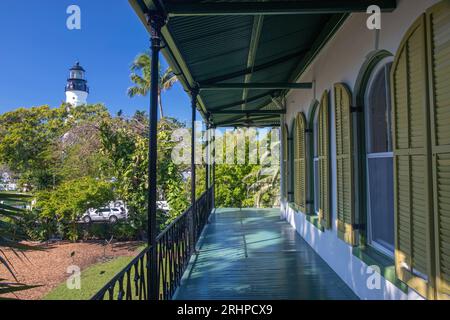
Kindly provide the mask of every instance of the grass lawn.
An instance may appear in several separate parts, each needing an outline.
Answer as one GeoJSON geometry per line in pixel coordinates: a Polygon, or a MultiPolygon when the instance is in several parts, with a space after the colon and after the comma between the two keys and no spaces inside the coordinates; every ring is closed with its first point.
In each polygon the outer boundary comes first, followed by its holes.
{"type": "Polygon", "coordinates": [[[89,300],[94,295],[109,281],[131,261],[134,257],[129,257],[119,257],[105,263],[99,263],[91,266],[81,272],[81,290],[71,289],[73,290],[67,289],[66,282],[62,283],[43,298],[45,300],[89,300]]]}

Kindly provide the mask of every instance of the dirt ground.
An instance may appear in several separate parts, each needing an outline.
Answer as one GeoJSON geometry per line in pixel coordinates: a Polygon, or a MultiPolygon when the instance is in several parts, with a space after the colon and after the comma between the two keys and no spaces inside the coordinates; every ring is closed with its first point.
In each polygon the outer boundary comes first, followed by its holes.
{"type": "MultiPolygon", "coordinates": [[[[14,268],[17,279],[20,283],[38,287],[6,295],[0,295],[0,298],[9,298],[33,300],[40,299],[67,278],[67,267],[71,265],[78,265],[82,270],[93,264],[100,262],[105,259],[122,256],[133,256],[137,254],[137,250],[141,244],[137,242],[124,242],[116,243],[105,246],[99,242],[69,243],[71,242],[60,242],[48,244],[26,243],[37,249],[26,251],[18,256],[5,247],[0,247],[0,250],[4,252],[14,268]]],[[[8,271],[0,264],[0,278],[4,282],[15,283],[14,279],[8,271]]]]}

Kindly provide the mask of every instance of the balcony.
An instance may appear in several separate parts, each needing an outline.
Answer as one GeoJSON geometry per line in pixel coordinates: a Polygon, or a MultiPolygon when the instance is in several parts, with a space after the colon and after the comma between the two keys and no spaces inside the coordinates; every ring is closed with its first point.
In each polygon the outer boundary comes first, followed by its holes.
{"type": "Polygon", "coordinates": [[[152,246],[147,248],[92,298],[96,300],[145,300],[149,298],[153,289],[157,287],[159,300],[177,299],[182,300],[248,300],[255,299],[264,300],[275,299],[328,300],[332,299],[343,300],[358,299],[355,295],[338,276],[296,232],[286,221],[280,219],[280,209],[216,209],[212,208],[213,198],[213,187],[196,202],[194,214],[191,207],[157,237],[157,253],[156,284],[150,280],[153,271],[149,262],[153,252],[152,246]],[[194,228],[189,227],[192,219],[194,228]]]}
{"type": "Polygon", "coordinates": [[[354,294],[337,275],[296,232],[286,221],[280,219],[280,209],[228,209],[214,210],[197,246],[197,251],[193,256],[179,288],[174,298],[184,300],[234,300],[274,300],[298,299],[303,300],[328,300],[337,299],[341,300],[358,299],[354,294]]]}

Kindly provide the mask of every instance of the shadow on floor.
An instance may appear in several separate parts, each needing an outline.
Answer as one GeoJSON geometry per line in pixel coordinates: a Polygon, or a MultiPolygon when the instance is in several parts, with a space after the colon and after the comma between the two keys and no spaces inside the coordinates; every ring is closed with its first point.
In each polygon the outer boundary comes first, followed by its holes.
{"type": "Polygon", "coordinates": [[[218,209],[210,218],[211,223],[207,225],[199,244],[199,249],[183,277],[182,283],[175,297],[179,300],[251,300],[288,299],[311,300],[325,300],[336,299],[340,300],[357,299],[357,297],[339,277],[314,251],[296,232],[290,225],[279,217],[279,209],[218,209]]]}

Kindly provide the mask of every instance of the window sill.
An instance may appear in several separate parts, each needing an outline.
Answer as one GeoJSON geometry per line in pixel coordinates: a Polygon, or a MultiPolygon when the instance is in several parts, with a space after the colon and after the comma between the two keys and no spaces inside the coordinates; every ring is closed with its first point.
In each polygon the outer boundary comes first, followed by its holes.
{"type": "Polygon", "coordinates": [[[402,291],[402,292],[407,293],[409,288],[406,284],[401,281],[396,277],[395,268],[395,264],[394,259],[383,254],[368,246],[363,247],[354,247],[352,251],[353,255],[360,259],[362,261],[369,266],[375,265],[379,267],[381,275],[388,281],[390,282],[402,291]]]}
{"type": "Polygon", "coordinates": [[[295,211],[300,214],[304,214],[307,221],[310,223],[319,230],[319,231],[324,232],[324,230],[323,226],[320,225],[319,219],[317,215],[309,215],[305,214],[300,211],[295,203],[291,202],[289,203],[289,207],[295,211]]]}

